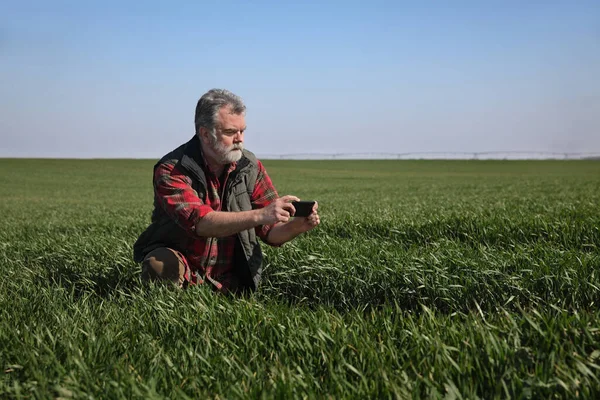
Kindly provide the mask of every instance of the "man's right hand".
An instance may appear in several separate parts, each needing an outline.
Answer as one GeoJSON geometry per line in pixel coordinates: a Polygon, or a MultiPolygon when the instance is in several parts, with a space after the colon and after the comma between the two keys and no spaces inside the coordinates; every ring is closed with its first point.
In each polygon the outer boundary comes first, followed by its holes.
{"type": "Polygon", "coordinates": [[[295,212],[295,209],[291,202],[301,200],[295,196],[287,195],[277,199],[261,210],[261,225],[271,225],[280,222],[286,223],[295,212]]]}

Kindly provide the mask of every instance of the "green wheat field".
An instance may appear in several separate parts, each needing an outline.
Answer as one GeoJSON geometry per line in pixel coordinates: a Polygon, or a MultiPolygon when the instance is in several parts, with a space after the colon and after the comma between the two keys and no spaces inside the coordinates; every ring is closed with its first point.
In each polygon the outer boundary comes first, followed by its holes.
{"type": "Polygon", "coordinates": [[[279,193],[319,200],[322,224],[315,230],[279,248],[264,247],[266,258],[264,280],[258,292],[244,299],[214,294],[207,286],[180,290],[162,285],[143,286],[139,280],[140,266],[132,261],[132,244],[149,222],[152,205],[152,160],[54,160],[2,159],[0,169],[0,398],[284,398],[598,398],[600,391],[600,161],[264,161],[279,193]]]}

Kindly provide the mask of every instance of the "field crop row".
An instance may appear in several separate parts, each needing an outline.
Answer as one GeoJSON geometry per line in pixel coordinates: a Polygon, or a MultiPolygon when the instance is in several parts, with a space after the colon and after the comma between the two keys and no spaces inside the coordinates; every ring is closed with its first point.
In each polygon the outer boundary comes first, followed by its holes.
{"type": "Polygon", "coordinates": [[[279,248],[266,247],[263,281],[260,291],[244,299],[215,295],[207,286],[181,290],[161,285],[143,286],[139,279],[140,266],[131,260],[132,244],[150,219],[152,161],[123,160],[0,160],[0,353],[0,397],[25,398],[71,397],[82,398],[289,398],[414,398],[597,397],[600,393],[600,189],[600,162],[402,161],[270,161],[264,162],[280,193],[318,200],[323,221],[319,228],[279,248]]]}

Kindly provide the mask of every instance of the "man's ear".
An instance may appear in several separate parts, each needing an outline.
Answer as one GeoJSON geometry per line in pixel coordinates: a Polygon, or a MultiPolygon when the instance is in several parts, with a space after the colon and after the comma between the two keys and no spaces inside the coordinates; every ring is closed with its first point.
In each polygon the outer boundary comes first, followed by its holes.
{"type": "Polygon", "coordinates": [[[207,142],[208,140],[209,134],[208,130],[204,127],[199,127],[198,135],[202,142],[207,142]]]}

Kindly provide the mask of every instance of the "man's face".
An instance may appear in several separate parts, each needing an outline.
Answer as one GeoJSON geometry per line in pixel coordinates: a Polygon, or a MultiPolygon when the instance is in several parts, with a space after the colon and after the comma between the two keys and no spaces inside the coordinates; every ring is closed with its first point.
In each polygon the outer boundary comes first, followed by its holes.
{"type": "Polygon", "coordinates": [[[246,127],[244,114],[232,114],[229,107],[222,107],[219,111],[215,127],[216,141],[209,134],[208,137],[212,152],[218,162],[222,164],[227,164],[238,161],[242,156],[244,132],[246,127]]]}

